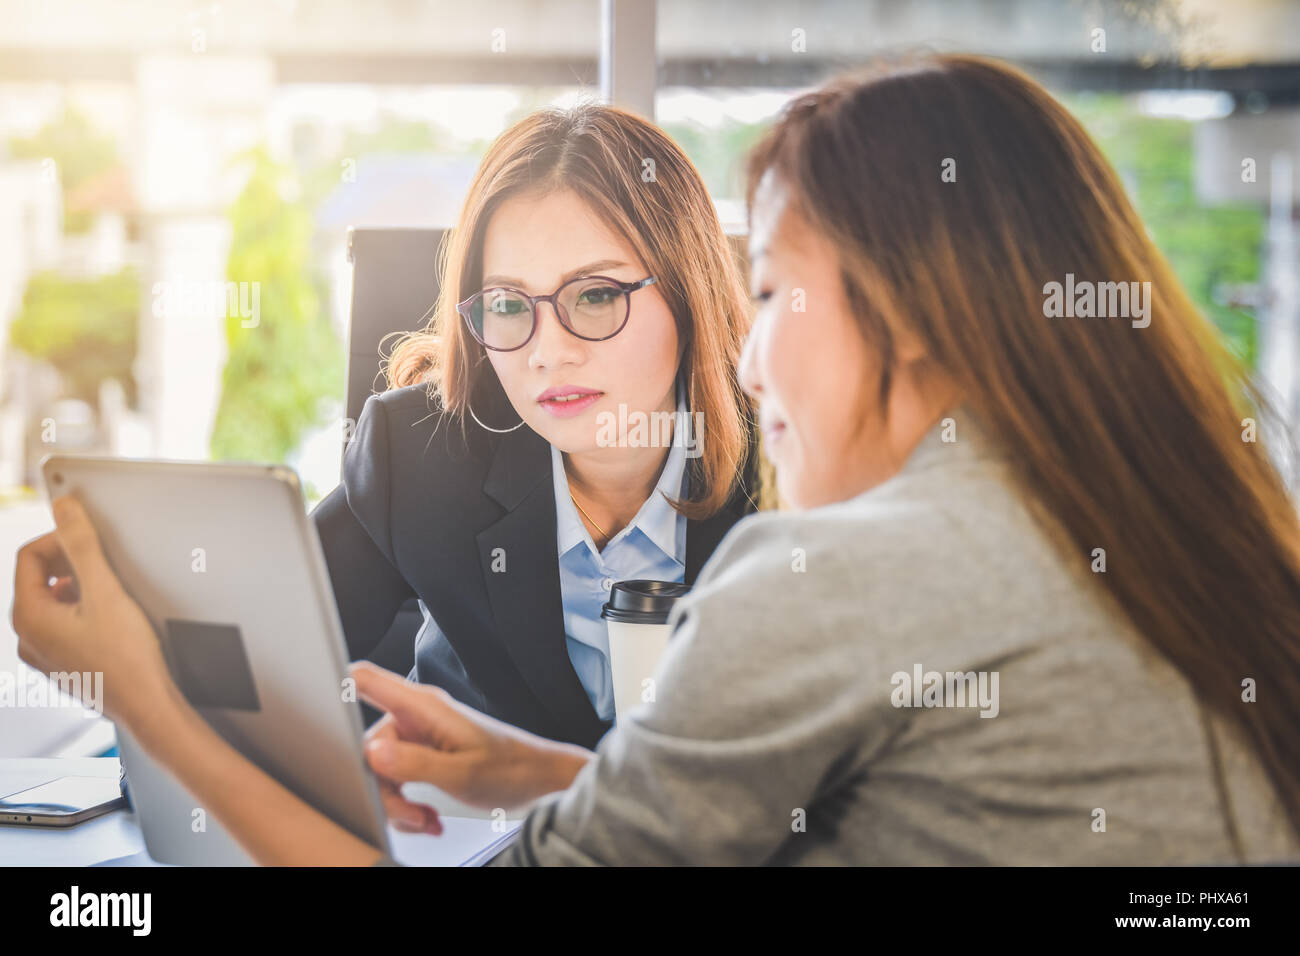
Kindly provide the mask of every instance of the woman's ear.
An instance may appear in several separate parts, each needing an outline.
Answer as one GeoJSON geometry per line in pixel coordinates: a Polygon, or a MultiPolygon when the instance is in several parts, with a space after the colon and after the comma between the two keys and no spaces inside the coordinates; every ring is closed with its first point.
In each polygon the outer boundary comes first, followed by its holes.
{"type": "Polygon", "coordinates": [[[958,401],[959,390],[946,371],[934,359],[920,336],[911,329],[904,328],[897,333],[894,340],[895,354],[896,382],[906,381],[910,387],[934,401],[941,407],[946,407],[958,401]]]}
{"type": "Polygon", "coordinates": [[[896,331],[894,338],[894,348],[896,360],[900,363],[912,363],[925,360],[929,357],[929,352],[920,336],[907,327],[896,331]]]}

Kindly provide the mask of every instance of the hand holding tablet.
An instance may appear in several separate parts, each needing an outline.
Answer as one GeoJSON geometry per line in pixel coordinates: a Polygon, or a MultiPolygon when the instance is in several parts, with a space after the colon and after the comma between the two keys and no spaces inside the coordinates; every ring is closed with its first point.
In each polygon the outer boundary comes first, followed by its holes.
{"type": "Polygon", "coordinates": [[[103,674],[104,713],[112,719],[123,718],[129,710],[146,720],[149,705],[174,689],[155,631],[137,602],[128,595],[105,558],[97,534],[82,504],[73,495],[63,495],[52,502],[57,529],[29,542],[18,552],[15,575],[14,625],[20,636],[17,653],[25,662],[42,673],[86,672],[103,674]]]}

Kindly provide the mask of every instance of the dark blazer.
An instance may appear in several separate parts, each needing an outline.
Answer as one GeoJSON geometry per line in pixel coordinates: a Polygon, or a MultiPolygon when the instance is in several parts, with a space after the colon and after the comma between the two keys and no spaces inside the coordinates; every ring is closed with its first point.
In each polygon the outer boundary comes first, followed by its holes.
{"type": "MultiPolygon", "coordinates": [[[[457,699],[485,713],[542,736],[593,748],[611,724],[598,718],[567,654],[560,585],[555,500],[549,444],[526,426],[505,434],[490,433],[467,418],[465,427],[434,404],[422,383],[369,397],[344,458],[343,481],[313,511],[352,659],[366,657],[383,637],[404,601],[417,596],[430,615],[416,637],[414,679],[443,687],[457,699]],[[504,570],[493,571],[494,557],[504,558],[504,570]]],[[[729,528],[751,510],[757,459],[752,443],[741,486],[726,507],[708,520],[688,520],[685,579],[690,584],[729,528]]],[[[474,406],[484,421],[506,425],[519,419],[508,406],[487,417],[477,399],[474,406]]],[[[688,459],[688,482],[695,482],[694,460],[688,459]]]]}

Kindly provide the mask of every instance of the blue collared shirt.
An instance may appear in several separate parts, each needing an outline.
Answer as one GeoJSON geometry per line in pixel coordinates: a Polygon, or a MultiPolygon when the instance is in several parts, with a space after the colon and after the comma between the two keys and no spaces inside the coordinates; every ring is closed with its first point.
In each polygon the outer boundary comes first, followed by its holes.
{"type": "MultiPolygon", "coordinates": [[[[608,721],[614,718],[614,702],[606,624],[599,614],[614,582],[639,578],[682,583],[685,572],[686,518],[673,509],[661,492],[677,500],[684,495],[686,450],[674,427],[674,437],[656,488],[630,523],[598,551],[571,497],[561,451],[551,445],[556,508],[560,579],[567,650],[573,666],[599,718],[608,721]]],[[[681,422],[685,413],[684,397],[679,394],[677,422],[681,422]]]]}

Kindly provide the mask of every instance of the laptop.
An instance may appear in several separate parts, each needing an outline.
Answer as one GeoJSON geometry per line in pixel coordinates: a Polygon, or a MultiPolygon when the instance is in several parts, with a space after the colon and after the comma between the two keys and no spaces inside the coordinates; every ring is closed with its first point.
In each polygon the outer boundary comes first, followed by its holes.
{"type": "MultiPolygon", "coordinates": [[[[295,472],[283,466],[141,460],[52,454],[41,465],[50,497],[72,492],[82,501],[99,533],[107,560],[156,628],[173,678],[190,703],[225,740],[311,805],[384,853],[390,853],[385,814],[376,780],[363,760],[363,719],[348,677],[346,647],[325,561],[295,472]]],[[[208,866],[252,865],[253,861],[194,796],[119,726],[120,753],[148,853],[156,862],[208,866]]]]}

